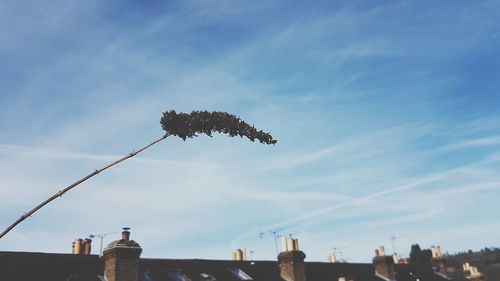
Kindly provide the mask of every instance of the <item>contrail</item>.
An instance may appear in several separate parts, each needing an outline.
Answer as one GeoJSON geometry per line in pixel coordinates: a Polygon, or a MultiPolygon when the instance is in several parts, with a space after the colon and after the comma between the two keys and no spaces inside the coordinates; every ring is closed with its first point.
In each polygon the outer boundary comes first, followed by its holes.
{"type": "Polygon", "coordinates": [[[398,186],[359,197],[347,200],[334,206],[322,208],[285,221],[281,221],[278,223],[261,227],[242,234],[238,236],[231,241],[231,245],[240,245],[242,241],[246,238],[254,236],[258,233],[260,229],[274,228],[282,225],[297,224],[319,218],[333,212],[334,211],[345,207],[365,204],[374,199],[386,195],[416,188],[420,186],[440,181],[457,172],[462,172],[467,169],[489,163],[500,161],[500,152],[477,162],[452,169],[444,172],[433,174],[410,183],[398,186]]]}

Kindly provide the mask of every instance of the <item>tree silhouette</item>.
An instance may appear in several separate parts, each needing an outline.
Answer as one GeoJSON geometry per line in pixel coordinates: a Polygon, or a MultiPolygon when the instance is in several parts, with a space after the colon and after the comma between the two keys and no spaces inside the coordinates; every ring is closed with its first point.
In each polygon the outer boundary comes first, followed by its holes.
{"type": "Polygon", "coordinates": [[[420,244],[414,244],[411,246],[410,259],[410,263],[418,265],[431,266],[432,256],[432,252],[430,249],[426,249],[422,250],[419,245],[420,244]]]}

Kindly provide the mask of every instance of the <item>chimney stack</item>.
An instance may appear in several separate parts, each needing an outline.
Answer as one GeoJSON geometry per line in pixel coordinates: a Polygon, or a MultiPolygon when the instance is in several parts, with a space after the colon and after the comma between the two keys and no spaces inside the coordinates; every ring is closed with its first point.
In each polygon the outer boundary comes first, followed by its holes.
{"type": "Polygon", "coordinates": [[[439,245],[438,245],[431,247],[432,255],[433,259],[435,257],[442,257],[442,254],[441,249],[439,245]]]}
{"type": "Polygon", "coordinates": [[[91,253],[91,244],[92,240],[87,238],[88,239],[82,239],[79,238],[72,242],[72,254],[75,255],[90,255],[91,253]]]}
{"type": "Polygon", "coordinates": [[[464,275],[467,280],[474,281],[482,281],[484,280],[484,276],[483,275],[477,268],[477,267],[471,265],[467,262],[464,264],[463,265],[464,275]]]}
{"type": "Polygon", "coordinates": [[[306,281],[305,271],[304,260],[306,256],[305,253],[299,250],[298,240],[290,237],[284,237],[281,241],[281,252],[278,256],[278,260],[280,269],[280,274],[283,279],[287,281],[306,281]]]}
{"type": "Polygon", "coordinates": [[[242,261],[246,260],[246,249],[237,249],[236,251],[232,253],[232,260],[235,261],[242,261]]]}
{"type": "Polygon", "coordinates": [[[394,265],[394,258],[391,256],[386,256],[384,246],[380,246],[378,250],[375,250],[376,255],[373,259],[373,264],[375,268],[375,273],[387,279],[392,280],[396,280],[395,275],[396,275],[394,265]]]}
{"type": "Polygon", "coordinates": [[[433,268],[434,271],[439,273],[445,276],[447,276],[446,265],[445,267],[446,259],[443,257],[440,246],[436,245],[438,246],[434,246],[431,248],[432,254],[432,260],[431,260],[433,268]]]}
{"type": "Polygon", "coordinates": [[[105,277],[107,281],[138,281],[138,276],[140,256],[142,249],[139,244],[132,240],[130,240],[130,228],[124,226],[122,234],[122,239],[111,242],[104,250],[103,255],[105,266],[105,277]]]}

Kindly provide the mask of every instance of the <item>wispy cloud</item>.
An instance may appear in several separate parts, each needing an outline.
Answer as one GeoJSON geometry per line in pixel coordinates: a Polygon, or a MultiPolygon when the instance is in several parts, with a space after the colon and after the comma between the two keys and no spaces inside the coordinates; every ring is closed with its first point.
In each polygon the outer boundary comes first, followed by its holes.
{"type": "Polygon", "coordinates": [[[455,143],[452,143],[440,149],[445,150],[451,150],[456,149],[473,147],[490,146],[495,146],[500,145],[500,136],[491,136],[489,137],[463,140],[455,143]]]}
{"type": "Polygon", "coordinates": [[[62,1],[50,7],[39,3],[21,7],[15,0],[0,3],[0,29],[2,33],[0,81],[6,95],[0,96],[0,191],[2,195],[0,225],[4,225],[37,202],[79,176],[163,134],[158,123],[161,112],[170,108],[182,111],[201,109],[230,111],[271,132],[279,141],[274,148],[222,136],[200,137],[186,142],[172,138],[132,160],[107,171],[38,213],[0,242],[2,249],[67,252],[71,240],[91,232],[109,232],[128,224],[144,247],[146,256],[155,256],[225,258],[232,247],[262,248],[256,257],[274,259],[274,248],[268,237],[258,238],[258,232],[282,225],[297,225],[289,231],[298,233],[309,258],[322,260],[324,244],[350,244],[350,257],[357,261],[371,255],[371,247],[387,242],[392,232],[411,232],[403,243],[450,238],[449,249],[476,246],[464,235],[452,235],[458,221],[481,219],[476,225],[486,231],[498,229],[490,213],[497,213],[499,154],[497,64],[499,39],[491,35],[499,28],[496,11],[500,8],[497,1],[432,4],[415,2],[376,4],[332,1],[309,6],[298,3],[244,1],[236,4],[225,1],[166,3],[157,6],[129,3],[105,7],[98,1],[75,4],[62,1]],[[52,243],[41,245],[32,238],[34,234],[52,243]],[[443,233],[429,238],[428,231],[443,233]],[[198,252],[209,240],[211,247],[198,252]],[[360,236],[370,231],[370,239],[360,236]]]}

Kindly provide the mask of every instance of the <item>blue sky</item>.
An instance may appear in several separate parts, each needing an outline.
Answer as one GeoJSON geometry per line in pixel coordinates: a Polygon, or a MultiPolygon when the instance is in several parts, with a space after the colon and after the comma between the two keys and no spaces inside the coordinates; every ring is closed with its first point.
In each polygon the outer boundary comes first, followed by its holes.
{"type": "Polygon", "coordinates": [[[373,249],[383,244],[392,252],[390,236],[397,235],[396,250],[406,255],[414,242],[426,248],[439,243],[445,251],[452,252],[499,245],[500,155],[500,82],[500,1],[311,1],[117,1],[112,4],[99,1],[2,1],[0,8],[0,89],[0,226],[6,226],[48,196],[94,169],[162,135],[159,120],[163,111],[221,110],[233,113],[278,138],[277,146],[267,146],[226,136],[200,137],[185,142],[174,137],[94,178],[47,206],[0,240],[0,250],[69,252],[72,240],[93,233],[118,232],[122,226],[132,226],[132,237],[144,247],[144,257],[185,258],[230,258],[231,251],[241,247],[253,251],[255,259],[275,259],[272,236],[259,237],[259,232],[290,225],[283,233],[296,235],[309,260],[325,260],[333,247],[343,247],[343,257],[351,261],[370,261],[373,249]]]}

